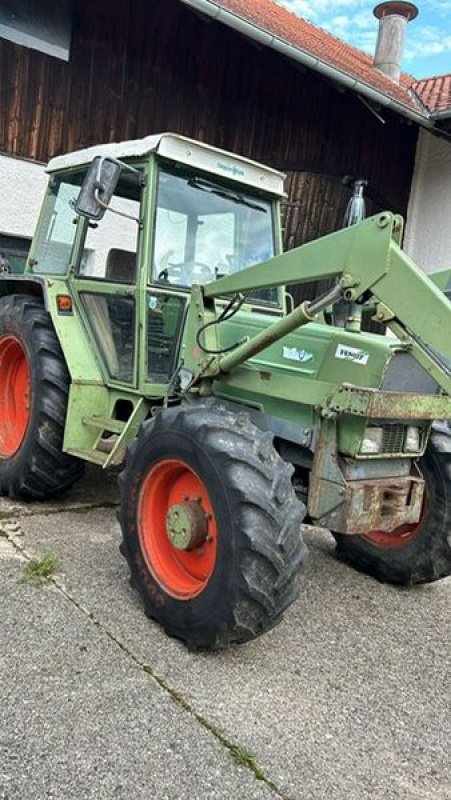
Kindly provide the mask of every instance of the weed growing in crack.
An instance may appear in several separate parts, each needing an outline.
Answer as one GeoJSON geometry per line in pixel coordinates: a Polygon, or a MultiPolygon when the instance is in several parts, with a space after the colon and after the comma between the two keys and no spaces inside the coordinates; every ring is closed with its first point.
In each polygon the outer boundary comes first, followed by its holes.
{"type": "Polygon", "coordinates": [[[45,553],[40,557],[32,558],[28,563],[20,580],[21,583],[30,583],[39,586],[47,583],[55,572],[58,566],[58,558],[56,554],[50,551],[45,553]]]}
{"type": "Polygon", "coordinates": [[[230,749],[231,754],[237,764],[253,771],[258,780],[265,780],[265,775],[257,763],[255,754],[240,746],[231,744],[230,749]]]}

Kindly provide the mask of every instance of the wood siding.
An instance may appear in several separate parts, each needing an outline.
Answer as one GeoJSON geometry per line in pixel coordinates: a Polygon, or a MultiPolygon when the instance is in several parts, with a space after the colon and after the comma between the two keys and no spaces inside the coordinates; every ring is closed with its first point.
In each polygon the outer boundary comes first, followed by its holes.
{"type": "Polygon", "coordinates": [[[387,124],[381,124],[354,94],[339,91],[314,73],[301,70],[267,48],[257,48],[251,42],[218,23],[205,20],[175,0],[77,0],[70,63],[0,40],[0,151],[46,162],[53,155],[101,142],[133,138],[164,130],[176,131],[240,153],[288,171],[289,206],[286,210],[286,244],[292,246],[335,229],[340,223],[347,197],[338,180],[343,174],[364,175],[390,208],[406,213],[418,130],[395,114],[383,111],[387,124]]]}

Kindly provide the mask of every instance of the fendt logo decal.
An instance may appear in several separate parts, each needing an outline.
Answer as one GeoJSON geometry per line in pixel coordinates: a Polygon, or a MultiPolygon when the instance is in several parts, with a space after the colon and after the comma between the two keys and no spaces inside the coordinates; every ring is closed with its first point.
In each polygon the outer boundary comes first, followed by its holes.
{"type": "Polygon", "coordinates": [[[221,169],[235,176],[245,176],[245,171],[238,166],[234,164],[229,164],[222,162],[217,161],[216,164],[217,168],[221,169]]]}
{"type": "Polygon", "coordinates": [[[339,359],[351,361],[356,364],[365,365],[368,363],[370,355],[368,352],[340,344],[337,347],[335,354],[335,357],[339,359]]]}
{"type": "Polygon", "coordinates": [[[313,360],[314,356],[311,352],[304,350],[300,350],[295,347],[291,347],[283,346],[283,358],[300,362],[305,363],[313,360]]]}

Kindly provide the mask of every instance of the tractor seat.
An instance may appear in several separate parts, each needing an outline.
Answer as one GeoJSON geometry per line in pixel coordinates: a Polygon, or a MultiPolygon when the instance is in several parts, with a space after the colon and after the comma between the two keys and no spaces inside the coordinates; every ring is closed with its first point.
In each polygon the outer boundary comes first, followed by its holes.
{"type": "Polygon", "coordinates": [[[108,252],[106,264],[106,273],[105,277],[113,282],[130,283],[135,283],[136,279],[136,253],[116,248],[112,248],[108,252]]]}

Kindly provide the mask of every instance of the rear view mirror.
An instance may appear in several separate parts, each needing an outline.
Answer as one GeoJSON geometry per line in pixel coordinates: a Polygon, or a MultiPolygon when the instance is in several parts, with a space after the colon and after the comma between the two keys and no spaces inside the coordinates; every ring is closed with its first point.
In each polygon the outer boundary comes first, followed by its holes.
{"type": "Polygon", "coordinates": [[[93,220],[101,220],[108,206],[115,189],[121,173],[122,165],[116,161],[105,157],[97,156],[93,160],[87,172],[75,205],[75,210],[77,214],[93,220]]]}

